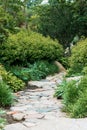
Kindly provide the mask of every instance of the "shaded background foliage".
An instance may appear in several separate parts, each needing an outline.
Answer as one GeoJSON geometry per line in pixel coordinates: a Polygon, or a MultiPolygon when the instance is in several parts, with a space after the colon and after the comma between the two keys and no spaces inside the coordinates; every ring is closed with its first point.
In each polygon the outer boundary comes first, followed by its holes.
{"type": "Polygon", "coordinates": [[[31,26],[31,28],[35,31],[37,31],[41,33],[45,36],[49,36],[48,35],[52,38],[55,39],[55,38],[59,40],[61,44],[65,47],[70,46],[70,44],[73,40],[73,39],[77,34],[80,38],[81,35],[87,36],[87,29],[86,31],[87,25],[87,7],[87,1],[85,0],[84,1],[80,0],[73,0],[73,3],[71,0],[65,1],[67,0],[49,0],[49,3],[45,5],[41,5],[37,7],[36,8],[33,15],[35,16],[34,20],[31,20],[31,22],[37,21],[39,22],[34,23],[35,28],[31,26]]]}
{"type": "MultiPolygon", "coordinates": [[[[30,27],[33,31],[36,31],[41,33],[45,36],[49,36],[54,39],[58,39],[63,46],[65,47],[70,46],[70,44],[75,36],[78,35],[79,37],[82,35],[87,36],[87,29],[86,31],[87,25],[87,5],[87,1],[85,0],[63,0],[49,0],[48,3],[49,4],[41,4],[43,0],[22,0],[24,1],[18,0],[14,0],[16,1],[10,0],[0,0],[0,7],[3,8],[4,12],[9,14],[11,18],[10,17],[10,21],[8,21],[8,25],[10,25],[9,29],[13,30],[13,26],[16,27],[20,27],[25,26],[26,28],[30,27]],[[14,22],[11,22],[12,21],[14,22]]],[[[6,13],[5,15],[7,15],[6,13]]],[[[2,17],[1,19],[3,19],[2,17]]],[[[2,24],[3,26],[3,23],[2,24]]],[[[4,27],[5,29],[5,26],[4,27]]]]}

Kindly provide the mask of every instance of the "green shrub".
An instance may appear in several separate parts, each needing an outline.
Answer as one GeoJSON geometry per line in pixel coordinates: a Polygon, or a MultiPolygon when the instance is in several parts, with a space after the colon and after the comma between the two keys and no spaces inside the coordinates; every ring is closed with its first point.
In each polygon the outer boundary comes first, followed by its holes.
{"type": "Polygon", "coordinates": [[[87,89],[86,87],[86,91],[82,92],[78,99],[74,105],[72,109],[73,109],[73,112],[71,114],[72,117],[78,118],[87,117],[87,89]]]}
{"type": "Polygon", "coordinates": [[[46,61],[38,61],[36,62],[32,65],[30,65],[30,73],[29,71],[31,79],[32,80],[39,80],[46,77],[47,76],[51,74],[51,75],[56,73],[57,71],[58,73],[58,67],[52,63],[50,63],[46,61]]]}
{"type": "Polygon", "coordinates": [[[57,97],[61,95],[63,100],[63,104],[64,104],[63,110],[69,113],[71,117],[77,118],[86,117],[87,115],[87,76],[84,76],[83,78],[77,81],[73,81],[75,80],[67,82],[64,84],[64,88],[63,85],[58,86],[61,88],[58,89],[57,87],[56,95],[57,97]]]}
{"type": "MultiPolygon", "coordinates": [[[[0,43],[2,43],[6,41],[9,35],[9,32],[13,32],[12,31],[14,27],[14,24],[13,17],[5,11],[4,10],[0,5],[0,43]]],[[[0,46],[1,46],[1,45],[0,44],[0,46]]]]}
{"type": "Polygon", "coordinates": [[[22,67],[18,66],[13,66],[9,68],[8,66],[8,68],[14,75],[25,82],[29,81],[30,79],[29,68],[22,67]]]}
{"type": "Polygon", "coordinates": [[[19,79],[11,73],[6,71],[2,65],[0,65],[0,74],[4,82],[6,82],[7,86],[8,84],[9,86],[12,90],[16,92],[16,91],[21,90],[24,88],[25,84],[24,82],[23,84],[23,81],[19,79]]]}
{"type": "Polygon", "coordinates": [[[61,45],[56,41],[51,40],[49,37],[44,37],[40,34],[34,32],[28,31],[22,30],[24,31],[19,32],[19,33],[14,35],[10,35],[7,41],[7,42],[0,46],[0,51],[1,59],[0,57],[1,62],[5,63],[3,64],[8,64],[12,65],[17,64],[15,65],[19,64],[19,65],[21,64],[26,65],[27,63],[34,62],[37,60],[46,60],[53,61],[57,59],[58,60],[60,60],[63,55],[63,49],[61,45]]]}
{"type": "Polygon", "coordinates": [[[78,86],[79,90],[79,91],[83,92],[86,91],[87,87],[87,75],[85,75],[81,80],[81,81],[78,86]]]}
{"type": "Polygon", "coordinates": [[[82,74],[87,75],[87,66],[83,68],[82,73],[82,74]]]}
{"type": "Polygon", "coordinates": [[[78,95],[78,100],[76,100],[76,103],[74,105],[73,110],[72,108],[73,111],[71,115],[73,117],[77,117],[75,118],[81,117],[79,118],[83,117],[87,117],[87,75],[85,75],[81,80],[79,84],[78,85],[78,90],[79,88],[78,93],[79,97],[78,95]]]}
{"type": "Polygon", "coordinates": [[[87,64],[87,38],[84,40],[82,40],[77,43],[77,46],[76,44],[74,48],[73,46],[72,53],[72,54],[70,58],[69,59],[70,67],[72,71],[72,73],[78,73],[82,71],[85,66],[86,68],[87,64]]]}
{"type": "Polygon", "coordinates": [[[69,64],[68,57],[62,57],[60,60],[60,61],[65,68],[68,69],[69,68],[69,64]]]}
{"type": "Polygon", "coordinates": [[[69,111],[70,113],[71,109],[71,108],[76,101],[78,97],[78,88],[76,83],[78,82],[76,81],[72,80],[74,81],[67,82],[67,84],[65,88],[64,87],[64,92],[62,96],[63,100],[63,102],[65,106],[66,111],[69,111]]]}
{"type": "Polygon", "coordinates": [[[76,72],[71,69],[73,68],[69,68],[67,71],[66,77],[71,77],[78,76],[82,76],[80,75],[84,72],[76,72]]]}
{"type": "Polygon", "coordinates": [[[15,68],[15,66],[10,68],[10,71],[19,78],[26,82],[30,80],[39,80],[45,78],[46,76],[51,74],[51,75],[57,72],[58,72],[58,67],[52,63],[50,63],[46,61],[38,61],[33,64],[27,64],[27,65],[26,69],[25,67],[21,67],[17,66],[15,68]]]}
{"type": "Polygon", "coordinates": [[[7,85],[5,85],[7,84],[2,81],[0,81],[0,106],[6,107],[4,106],[10,106],[11,105],[13,101],[13,97],[12,93],[10,89],[7,85]]]}
{"type": "Polygon", "coordinates": [[[63,95],[64,91],[65,88],[67,84],[66,80],[63,81],[63,82],[58,85],[55,91],[54,97],[58,97],[56,98],[61,99],[63,95]]]}

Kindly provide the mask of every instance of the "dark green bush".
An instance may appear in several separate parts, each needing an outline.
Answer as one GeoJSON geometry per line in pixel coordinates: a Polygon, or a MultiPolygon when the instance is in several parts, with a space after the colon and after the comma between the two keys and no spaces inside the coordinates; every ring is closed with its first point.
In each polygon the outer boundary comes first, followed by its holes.
{"type": "Polygon", "coordinates": [[[69,57],[70,69],[72,72],[73,73],[80,73],[83,69],[83,68],[87,66],[87,38],[84,40],[82,40],[77,43],[77,46],[76,44],[74,48],[73,46],[72,53],[72,54],[70,58],[69,57]]]}
{"type": "Polygon", "coordinates": [[[26,82],[30,80],[39,80],[46,77],[46,76],[51,74],[51,75],[57,72],[58,72],[58,67],[52,63],[50,63],[46,61],[38,61],[33,64],[27,64],[27,65],[26,69],[25,67],[14,66],[10,68],[10,71],[19,78],[26,82]]]}
{"type": "Polygon", "coordinates": [[[8,86],[2,81],[0,81],[0,106],[6,107],[4,106],[10,106],[11,105],[13,101],[13,97],[12,92],[8,86]]]}
{"type": "Polygon", "coordinates": [[[0,51],[1,59],[0,57],[1,62],[5,63],[3,64],[8,64],[12,65],[17,64],[15,65],[19,64],[19,65],[21,64],[26,65],[27,63],[34,62],[37,60],[46,60],[53,61],[57,59],[60,60],[63,55],[63,49],[61,45],[56,41],[51,40],[48,36],[47,38],[44,37],[40,34],[34,32],[28,31],[22,30],[24,31],[19,32],[19,33],[14,35],[10,35],[7,41],[7,42],[0,46],[0,51]]]}
{"type": "Polygon", "coordinates": [[[7,86],[8,84],[9,86],[12,90],[16,92],[16,91],[21,90],[24,88],[25,84],[24,82],[23,84],[23,81],[19,79],[11,73],[6,71],[4,67],[1,65],[0,66],[0,75],[2,78],[5,83],[6,81],[7,86]]]}

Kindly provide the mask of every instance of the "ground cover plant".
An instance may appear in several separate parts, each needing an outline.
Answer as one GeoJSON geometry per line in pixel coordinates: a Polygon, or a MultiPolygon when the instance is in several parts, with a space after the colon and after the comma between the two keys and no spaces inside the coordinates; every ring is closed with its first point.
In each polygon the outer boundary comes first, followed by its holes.
{"type": "Polygon", "coordinates": [[[23,80],[24,82],[28,82],[30,80],[40,80],[44,78],[49,75],[52,75],[59,72],[58,71],[59,68],[52,62],[44,61],[45,60],[41,61],[37,61],[32,64],[28,63],[27,62],[27,67],[19,66],[14,66],[7,69],[10,69],[11,72],[19,78],[23,80]]]}
{"type": "Polygon", "coordinates": [[[67,84],[66,80],[63,80],[57,87],[55,90],[54,98],[55,97],[57,97],[57,99],[61,99],[64,92],[64,90],[67,84]]]}

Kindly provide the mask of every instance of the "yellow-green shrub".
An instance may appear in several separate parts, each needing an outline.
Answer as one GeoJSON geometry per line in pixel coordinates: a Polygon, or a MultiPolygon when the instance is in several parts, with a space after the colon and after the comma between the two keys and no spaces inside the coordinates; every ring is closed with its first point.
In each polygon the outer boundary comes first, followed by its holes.
{"type": "Polygon", "coordinates": [[[19,32],[18,34],[10,35],[6,43],[5,43],[0,47],[1,57],[1,62],[3,62],[9,64],[25,64],[25,66],[27,62],[33,62],[37,60],[44,60],[42,59],[49,60],[56,60],[56,59],[60,60],[63,55],[63,49],[61,45],[56,41],[54,41],[48,37],[47,38],[42,36],[43,35],[34,32],[28,31],[24,31],[26,30],[19,32]]]}
{"type": "Polygon", "coordinates": [[[84,40],[82,40],[77,43],[77,46],[76,44],[74,48],[73,46],[72,53],[72,54],[70,58],[69,59],[70,67],[72,72],[77,73],[82,71],[85,66],[87,66],[87,38],[84,40]]]}
{"type": "Polygon", "coordinates": [[[87,66],[83,68],[82,73],[85,75],[87,75],[87,66]]]}
{"type": "Polygon", "coordinates": [[[9,86],[12,90],[16,92],[16,91],[21,90],[24,88],[25,84],[24,82],[23,84],[23,81],[19,79],[11,73],[6,71],[4,67],[1,65],[0,66],[0,76],[1,76],[3,81],[6,82],[7,86],[8,84],[9,86]]]}

